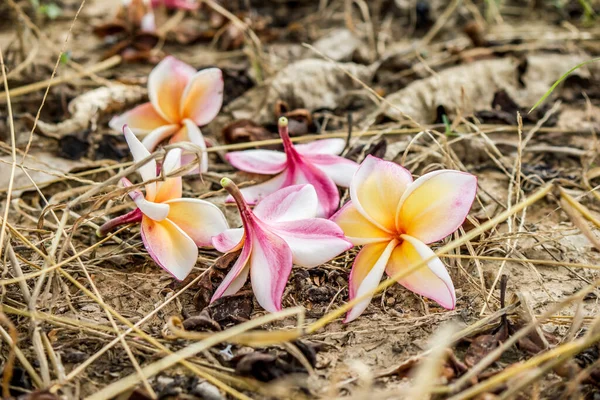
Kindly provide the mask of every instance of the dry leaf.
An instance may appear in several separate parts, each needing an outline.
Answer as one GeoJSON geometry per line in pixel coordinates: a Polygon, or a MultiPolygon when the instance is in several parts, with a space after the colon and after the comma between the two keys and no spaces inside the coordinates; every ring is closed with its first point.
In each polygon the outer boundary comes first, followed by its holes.
{"type": "Polygon", "coordinates": [[[84,93],[71,101],[68,107],[72,117],[56,124],[38,121],[37,127],[43,134],[57,139],[95,125],[99,115],[115,113],[133,104],[140,102],[146,95],[146,89],[139,86],[119,85],[108,87],[101,87],[84,93]]]}
{"type": "MultiPolygon", "coordinates": [[[[569,55],[545,54],[543,55],[528,55],[523,61],[507,59],[484,60],[443,70],[434,76],[413,82],[405,88],[386,97],[389,102],[398,109],[389,106],[385,106],[378,114],[383,113],[388,117],[401,120],[400,110],[420,123],[432,123],[436,120],[438,107],[442,106],[450,117],[455,116],[458,109],[462,109],[463,115],[467,115],[477,111],[490,110],[495,93],[503,90],[521,107],[530,108],[565,71],[590,57],[569,55]]],[[[590,65],[573,73],[584,77],[594,68],[598,71],[598,66],[590,65]]]]}
{"type": "Polygon", "coordinates": [[[251,90],[228,105],[224,111],[231,113],[235,119],[251,119],[261,125],[272,123],[278,118],[274,113],[276,102],[281,101],[286,102],[291,110],[304,108],[312,112],[317,109],[336,109],[344,96],[351,91],[362,87],[337,67],[339,66],[361,80],[368,84],[372,77],[374,68],[352,63],[340,63],[336,65],[326,60],[314,59],[306,59],[291,64],[280,71],[272,78],[264,84],[251,90]]]}

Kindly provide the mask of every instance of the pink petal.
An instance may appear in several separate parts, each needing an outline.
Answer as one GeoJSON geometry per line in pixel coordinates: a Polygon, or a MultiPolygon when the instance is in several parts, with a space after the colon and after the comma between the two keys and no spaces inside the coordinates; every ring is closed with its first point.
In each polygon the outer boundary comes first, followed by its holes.
{"type": "Polygon", "coordinates": [[[322,264],[332,259],[347,250],[354,246],[345,239],[342,230],[333,222],[328,220],[317,218],[311,218],[295,221],[291,221],[275,223],[269,225],[270,229],[287,243],[291,250],[293,259],[293,263],[305,267],[314,267],[322,264]]]}
{"type": "Polygon", "coordinates": [[[199,5],[198,1],[192,0],[152,0],[151,3],[153,8],[159,7],[163,5],[168,8],[186,10],[190,11],[198,9],[199,5]]]}
{"type": "Polygon", "coordinates": [[[343,187],[349,187],[354,176],[359,167],[359,165],[355,162],[339,156],[322,154],[304,156],[307,161],[310,162],[326,174],[330,178],[334,181],[336,185],[343,187]]]}
{"type": "Polygon", "coordinates": [[[227,222],[223,214],[219,208],[212,203],[199,199],[183,198],[166,201],[165,204],[169,204],[170,210],[167,218],[178,226],[182,230],[200,247],[212,245],[212,237],[220,234],[229,228],[227,222]]]}
{"type": "Polygon", "coordinates": [[[257,204],[253,211],[254,215],[263,221],[281,222],[288,221],[300,220],[308,218],[315,218],[318,204],[317,196],[314,188],[310,185],[293,185],[281,189],[267,196],[257,204]]]}
{"type": "Polygon", "coordinates": [[[337,155],[341,154],[345,147],[346,143],[344,139],[333,138],[329,139],[318,140],[310,143],[304,144],[296,144],[294,147],[300,154],[305,155],[328,154],[331,155],[337,155]]]}
{"type": "MultiPolygon", "coordinates": [[[[349,279],[349,299],[351,300],[371,292],[378,286],[389,259],[398,242],[394,239],[389,242],[378,243],[365,245],[361,250],[355,259],[349,279]]],[[[349,322],[355,319],[362,314],[369,304],[372,298],[372,294],[354,306],[348,313],[344,322],[349,322]]]]}
{"type": "MultiPolygon", "coordinates": [[[[432,299],[447,309],[454,309],[456,303],[455,290],[451,279],[445,267],[438,257],[435,257],[425,265],[409,275],[398,280],[399,283],[408,289],[425,297],[432,299]]],[[[398,273],[404,268],[410,267],[419,263],[435,255],[433,251],[425,244],[417,239],[408,235],[403,235],[400,237],[404,240],[400,246],[397,246],[391,256],[386,269],[387,274],[391,277],[398,273]]]]}
{"type": "MultiPolygon", "coordinates": [[[[161,203],[171,199],[178,199],[182,197],[182,177],[170,177],[161,182],[157,182],[157,193],[154,202],[161,203]]],[[[167,154],[163,162],[162,167],[164,174],[167,175],[181,167],[181,149],[172,149],[167,154]]]]}
{"type": "Polygon", "coordinates": [[[162,126],[152,131],[142,139],[143,145],[150,151],[154,151],[157,146],[163,141],[177,132],[180,128],[180,126],[176,124],[171,124],[162,126]]]}
{"type": "Polygon", "coordinates": [[[109,123],[109,125],[113,130],[122,131],[124,125],[126,125],[137,135],[145,135],[156,129],[169,123],[156,112],[153,106],[150,102],[146,102],[121,115],[113,117],[109,123]]]}
{"type": "Polygon", "coordinates": [[[217,289],[211,299],[211,303],[223,296],[235,294],[244,284],[247,279],[250,267],[248,261],[252,252],[252,242],[248,237],[244,241],[242,251],[236,262],[217,289]]]}
{"type": "MultiPolygon", "coordinates": [[[[164,220],[167,216],[169,212],[169,206],[165,204],[157,203],[147,200],[139,189],[135,189],[128,192],[129,195],[143,214],[152,219],[156,221],[160,221],[164,220]]],[[[133,184],[127,179],[122,177],[121,181],[125,187],[129,187],[133,184]]]]}
{"type": "Polygon", "coordinates": [[[392,239],[393,235],[388,232],[383,230],[376,226],[362,215],[350,201],[343,206],[337,213],[329,219],[336,223],[343,231],[348,240],[355,245],[363,245],[371,243],[386,242],[392,239]]]}
{"type": "Polygon", "coordinates": [[[285,241],[265,228],[261,227],[257,224],[249,235],[251,236],[252,244],[252,253],[250,259],[250,274],[253,291],[259,304],[266,310],[272,312],[280,311],[283,293],[289,277],[292,267],[292,253],[285,241]]]}
{"type": "Polygon", "coordinates": [[[212,243],[213,247],[220,252],[225,253],[229,252],[239,245],[242,240],[244,236],[244,228],[236,228],[232,229],[228,229],[212,238],[212,243]]]}
{"type": "Polygon", "coordinates": [[[252,173],[263,174],[276,174],[282,171],[285,167],[287,158],[285,153],[269,150],[248,150],[244,151],[232,152],[226,154],[225,157],[231,165],[240,170],[252,173]]]}
{"type": "Polygon", "coordinates": [[[148,79],[148,92],[149,98],[155,109],[164,119],[171,123],[178,123],[181,119],[180,109],[182,95],[186,87],[196,72],[195,69],[171,56],[167,56],[150,73],[148,79]]]}
{"type": "Polygon", "coordinates": [[[369,155],[360,166],[354,177],[350,186],[350,194],[353,204],[360,213],[378,227],[389,232],[396,231],[396,210],[403,194],[412,181],[412,177],[409,171],[395,163],[383,160],[369,155]]]}
{"type": "Polygon", "coordinates": [[[179,280],[183,280],[191,271],[197,260],[198,254],[198,249],[194,241],[172,222],[167,219],[159,222],[154,221],[148,218],[143,218],[141,231],[142,235],[142,240],[148,252],[157,264],[179,280]]]}
{"type": "MultiPolygon", "coordinates": [[[[258,203],[266,196],[286,186],[286,182],[288,182],[288,174],[285,169],[282,173],[262,183],[255,185],[242,188],[240,190],[246,202],[251,205],[258,203]]],[[[226,202],[233,202],[233,199],[230,195],[226,200],[226,202]]]]}
{"type": "Polygon", "coordinates": [[[398,230],[412,236],[427,244],[443,239],[458,229],[467,216],[474,200],[477,188],[477,178],[473,175],[457,171],[447,170],[442,170],[425,174],[408,187],[398,206],[397,219],[398,230]]]}
{"type": "MultiPolygon", "coordinates": [[[[150,156],[150,152],[145,147],[126,125],[123,130],[126,141],[130,149],[133,159],[135,163],[139,162],[149,156],[150,156]]],[[[144,181],[149,181],[155,179],[157,176],[157,170],[156,161],[153,159],[138,168],[138,171],[144,181]]],[[[148,199],[152,201],[156,193],[156,182],[146,183],[146,191],[148,199]]]]}
{"type": "Polygon", "coordinates": [[[195,124],[200,126],[205,125],[212,121],[218,113],[222,105],[223,99],[223,90],[224,84],[221,70],[217,68],[209,68],[197,72],[190,80],[182,94],[181,101],[180,115],[184,118],[188,118],[194,121],[195,124]]]}
{"type": "Polygon", "coordinates": [[[300,158],[288,169],[290,172],[288,178],[289,182],[286,182],[285,186],[301,184],[311,184],[314,188],[317,194],[318,202],[318,206],[317,217],[329,218],[337,209],[339,205],[339,192],[334,182],[323,172],[309,162],[306,162],[300,158]]]}
{"type": "MultiPolygon", "coordinates": [[[[208,170],[208,156],[206,152],[206,144],[203,136],[197,125],[191,119],[183,119],[183,127],[171,138],[170,143],[185,142],[190,142],[198,146],[201,150],[205,150],[201,154],[200,167],[200,171],[204,173],[208,170]]],[[[184,155],[184,160],[189,162],[189,158],[186,159],[184,155]]]]}

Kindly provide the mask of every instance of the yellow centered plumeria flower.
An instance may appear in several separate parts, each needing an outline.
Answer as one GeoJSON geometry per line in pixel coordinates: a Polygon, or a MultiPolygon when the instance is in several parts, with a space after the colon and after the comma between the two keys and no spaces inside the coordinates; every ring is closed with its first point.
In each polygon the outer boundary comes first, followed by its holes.
{"type": "MultiPolygon", "coordinates": [[[[205,150],[206,145],[202,134],[198,126],[206,125],[213,120],[220,110],[223,99],[223,79],[221,70],[217,68],[209,68],[198,71],[189,65],[169,55],[159,63],[150,73],[148,79],[148,90],[149,102],[142,104],[123,114],[112,119],[109,124],[113,129],[121,131],[126,124],[136,135],[143,137],[142,143],[149,151],[153,151],[159,143],[168,138],[170,143],[181,142],[191,142],[205,150]]],[[[200,162],[200,172],[207,172],[208,162],[205,152],[200,162]]],[[[184,165],[190,157],[186,156],[183,160],[184,165]]]]}
{"type": "MultiPolygon", "coordinates": [[[[351,299],[373,291],[379,284],[384,271],[391,277],[403,269],[435,256],[423,267],[397,281],[407,289],[436,301],[444,308],[454,309],[456,302],[454,286],[445,266],[427,245],[442,240],[460,227],[468,214],[476,195],[477,181],[475,176],[460,171],[442,170],[428,173],[413,181],[410,171],[394,163],[368,156],[358,169],[350,185],[350,201],[331,218],[340,226],[348,239],[355,245],[364,245],[354,261],[349,280],[349,295],[351,299]]],[[[372,298],[368,297],[352,308],[347,314],[346,322],[354,320],[366,309],[372,298]]]]}
{"type": "MultiPolygon", "coordinates": [[[[212,237],[221,233],[228,229],[227,221],[221,211],[213,204],[203,200],[191,198],[182,198],[182,177],[168,177],[164,181],[152,182],[158,177],[156,161],[152,160],[138,169],[143,180],[148,182],[145,186],[145,195],[138,189],[130,190],[129,195],[138,207],[134,211],[107,222],[99,228],[98,234],[103,235],[121,224],[136,222],[141,222],[141,235],[144,246],[155,262],[178,280],[182,280],[190,273],[198,258],[198,247],[212,247],[212,237]]],[[[124,127],[124,133],[135,163],[149,156],[149,152],[128,127],[124,127]]],[[[162,165],[163,173],[168,174],[180,168],[181,164],[181,149],[172,149],[167,154],[162,165]]],[[[122,182],[125,187],[133,186],[127,178],[122,178],[122,182]]]]}

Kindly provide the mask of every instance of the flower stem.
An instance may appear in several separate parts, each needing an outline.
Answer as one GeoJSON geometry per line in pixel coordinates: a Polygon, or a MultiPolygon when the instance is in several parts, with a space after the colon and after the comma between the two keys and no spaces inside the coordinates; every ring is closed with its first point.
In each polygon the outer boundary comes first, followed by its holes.
{"type": "Polygon", "coordinates": [[[221,179],[220,183],[225,190],[232,196],[236,203],[238,207],[242,221],[245,226],[250,225],[253,218],[253,214],[245,200],[240,190],[234,182],[230,179],[225,177],[221,179]]]}
{"type": "Polygon", "coordinates": [[[130,223],[139,222],[142,220],[143,215],[140,209],[136,207],[136,209],[128,213],[110,220],[108,221],[98,228],[96,232],[97,236],[101,237],[105,235],[116,227],[121,225],[130,223]]]}
{"type": "Polygon", "coordinates": [[[278,126],[279,134],[282,140],[284,147],[285,152],[289,155],[293,149],[293,145],[290,139],[288,125],[288,119],[285,117],[280,117],[278,121],[278,126]]]}

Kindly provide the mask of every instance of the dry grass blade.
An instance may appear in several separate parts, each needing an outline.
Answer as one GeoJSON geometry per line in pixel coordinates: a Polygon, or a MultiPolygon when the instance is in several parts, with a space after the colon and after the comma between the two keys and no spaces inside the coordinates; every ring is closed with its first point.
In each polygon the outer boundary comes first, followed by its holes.
{"type": "MultiPolygon", "coordinates": [[[[216,333],[206,339],[188,346],[181,350],[143,368],[143,371],[146,376],[153,376],[162,371],[174,365],[178,362],[216,345],[233,339],[237,336],[244,333],[249,330],[274,321],[288,317],[301,315],[303,312],[303,308],[295,307],[261,317],[236,326],[222,332],[216,333]]],[[[128,390],[136,385],[139,381],[138,375],[134,374],[111,384],[100,391],[86,398],[86,400],[99,400],[113,397],[128,390]]],[[[245,395],[244,398],[249,399],[245,395]]]]}
{"type": "Polygon", "coordinates": [[[406,396],[407,399],[420,399],[427,400],[431,398],[431,392],[434,387],[435,382],[438,378],[440,368],[445,360],[446,352],[447,348],[451,345],[451,339],[457,331],[456,326],[450,324],[439,329],[430,339],[430,349],[426,358],[417,369],[414,374],[412,385],[406,396]]]}
{"type": "Polygon", "coordinates": [[[6,399],[10,397],[10,388],[9,386],[13,375],[13,371],[15,358],[15,352],[16,344],[18,340],[18,333],[13,323],[8,319],[4,313],[0,312],[0,323],[8,327],[10,338],[10,348],[9,353],[7,357],[3,366],[2,387],[2,396],[6,399]]]}

